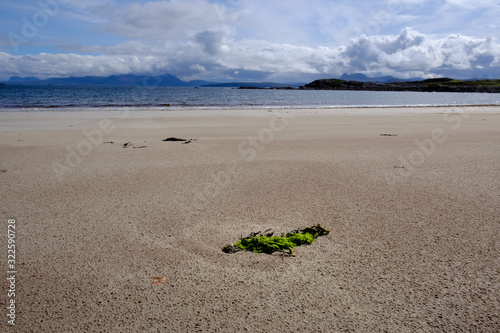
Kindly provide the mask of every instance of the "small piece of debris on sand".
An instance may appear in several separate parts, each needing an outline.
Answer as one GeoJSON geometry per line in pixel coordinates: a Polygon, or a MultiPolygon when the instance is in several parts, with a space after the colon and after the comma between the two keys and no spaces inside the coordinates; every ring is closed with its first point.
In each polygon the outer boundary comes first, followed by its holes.
{"type": "Polygon", "coordinates": [[[382,133],[384,134],[380,134],[380,136],[398,136],[398,134],[382,133]]]}
{"type": "Polygon", "coordinates": [[[159,284],[164,282],[166,279],[165,277],[161,277],[155,276],[157,277],[150,277],[150,279],[153,279],[156,280],[151,283],[154,285],[159,284]]]}
{"type": "Polygon", "coordinates": [[[192,142],[193,141],[198,140],[196,139],[186,139],[173,137],[169,137],[169,138],[164,139],[161,141],[168,142],[182,142],[183,144],[187,144],[192,142]]]}
{"type": "Polygon", "coordinates": [[[185,139],[179,138],[174,137],[171,137],[161,140],[167,142],[171,141],[169,142],[175,142],[182,141],[184,142],[189,140],[185,139]]]}

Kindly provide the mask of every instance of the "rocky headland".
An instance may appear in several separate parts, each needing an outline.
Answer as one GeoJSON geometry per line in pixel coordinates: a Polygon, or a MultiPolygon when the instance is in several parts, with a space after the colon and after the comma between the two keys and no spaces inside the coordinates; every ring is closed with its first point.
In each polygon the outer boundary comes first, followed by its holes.
{"type": "Polygon", "coordinates": [[[323,79],[317,80],[300,87],[301,90],[349,90],[382,91],[406,91],[429,92],[467,92],[490,93],[500,93],[500,80],[486,80],[464,81],[447,78],[438,78],[436,79],[429,79],[421,81],[401,82],[378,83],[372,82],[349,81],[338,79],[323,79]]]}

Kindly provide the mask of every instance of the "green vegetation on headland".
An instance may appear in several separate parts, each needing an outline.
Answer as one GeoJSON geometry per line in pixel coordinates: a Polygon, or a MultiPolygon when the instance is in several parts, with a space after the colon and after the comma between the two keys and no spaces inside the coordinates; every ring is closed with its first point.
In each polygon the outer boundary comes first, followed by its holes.
{"type": "Polygon", "coordinates": [[[241,239],[233,245],[226,245],[222,250],[223,252],[230,253],[238,252],[243,250],[261,253],[271,254],[275,252],[283,252],[288,251],[288,255],[293,255],[293,248],[302,245],[308,245],[313,243],[317,237],[321,236],[328,235],[330,231],[322,227],[318,223],[318,225],[292,231],[284,235],[278,236],[273,236],[274,233],[269,230],[262,232],[255,232],[246,237],[241,239]]]}
{"type": "Polygon", "coordinates": [[[408,91],[431,92],[468,92],[491,93],[500,93],[500,80],[486,80],[464,81],[447,78],[439,78],[420,81],[380,83],[353,81],[348,81],[337,79],[323,79],[314,81],[299,88],[302,90],[357,90],[380,91],[408,91]]]}

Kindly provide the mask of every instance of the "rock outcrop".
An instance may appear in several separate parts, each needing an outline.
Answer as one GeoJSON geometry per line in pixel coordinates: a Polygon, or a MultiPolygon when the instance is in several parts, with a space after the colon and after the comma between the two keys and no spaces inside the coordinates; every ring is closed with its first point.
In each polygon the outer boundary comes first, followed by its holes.
{"type": "Polygon", "coordinates": [[[488,80],[466,81],[455,80],[447,78],[440,78],[436,79],[430,79],[421,81],[381,83],[352,81],[348,81],[337,79],[320,79],[300,87],[301,90],[352,90],[383,91],[407,91],[430,92],[469,92],[492,93],[500,93],[500,80],[488,80]]]}

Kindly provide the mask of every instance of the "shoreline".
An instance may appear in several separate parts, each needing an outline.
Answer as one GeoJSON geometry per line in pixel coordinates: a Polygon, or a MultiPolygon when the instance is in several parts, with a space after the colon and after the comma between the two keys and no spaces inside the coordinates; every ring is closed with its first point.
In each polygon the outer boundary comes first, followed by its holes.
{"type": "Polygon", "coordinates": [[[206,111],[229,110],[265,110],[269,109],[278,110],[298,110],[309,109],[313,110],[320,109],[367,109],[402,108],[434,108],[457,107],[463,107],[467,108],[474,107],[500,107],[500,104],[494,103],[488,104],[428,104],[406,105],[286,105],[280,106],[272,105],[250,106],[247,107],[242,105],[238,106],[187,106],[183,107],[171,106],[166,107],[162,106],[118,106],[108,107],[104,106],[86,107],[14,107],[0,108],[0,113],[5,112],[80,112],[107,111],[120,111],[127,110],[148,111],[160,111],[164,112],[173,111],[206,111]]]}
{"type": "Polygon", "coordinates": [[[274,109],[270,108],[252,109],[222,109],[204,110],[194,109],[161,111],[157,110],[130,110],[126,109],[114,110],[98,110],[65,112],[57,111],[10,111],[0,112],[0,130],[10,130],[15,129],[24,130],[33,129],[82,128],[95,126],[91,121],[98,119],[108,119],[113,122],[115,126],[135,127],[140,123],[133,124],[133,120],[142,121],[142,126],[153,126],[154,120],[163,119],[181,118],[216,117],[272,117],[276,115],[305,116],[362,116],[395,115],[439,114],[448,113],[483,114],[493,114],[500,113],[500,106],[467,106],[463,107],[453,106],[441,106],[425,107],[413,106],[411,107],[391,107],[311,108],[274,109]]]}

